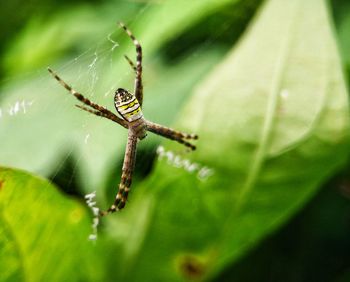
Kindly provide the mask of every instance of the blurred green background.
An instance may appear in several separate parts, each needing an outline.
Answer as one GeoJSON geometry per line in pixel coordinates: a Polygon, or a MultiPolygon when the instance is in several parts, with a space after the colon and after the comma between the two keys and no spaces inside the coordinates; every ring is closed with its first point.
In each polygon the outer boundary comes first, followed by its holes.
{"type": "Polygon", "coordinates": [[[321,1],[245,0],[144,1],[136,0],[53,1],[31,0],[1,2],[0,63],[0,281],[350,281],[350,210],[348,81],[350,76],[350,2],[345,0],[321,1]],[[48,75],[45,67],[50,66],[67,82],[89,98],[113,110],[113,92],[117,87],[133,88],[133,73],[123,56],[135,57],[135,50],[130,40],[117,25],[122,20],[142,43],[144,55],[144,115],[152,121],[200,135],[196,152],[190,153],[180,146],[151,135],[140,143],[131,195],[124,211],[103,219],[98,229],[97,242],[87,241],[93,218],[84,200],[84,194],[96,191],[98,207],[107,207],[114,197],[120,177],[127,131],[110,122],[87,114],[75,108],[76,101],[48,75]],[[155,149],[160,144],[177,156],[212,170],[213,174],[204,180],[164,158],[158,160],[155,149]]]}

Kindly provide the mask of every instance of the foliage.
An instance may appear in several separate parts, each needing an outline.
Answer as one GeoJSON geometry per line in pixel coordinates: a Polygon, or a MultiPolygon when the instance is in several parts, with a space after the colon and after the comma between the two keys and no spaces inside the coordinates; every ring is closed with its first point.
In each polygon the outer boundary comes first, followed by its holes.
{"type": "Polygon", "coordinates": [[[48,181],[31,176],[26,173],[9,169],[0,169],[1,182],[0,191],[0,202],[1,212],[0,216],[1,244],[1,281],[81,281],[97,281],[100,274],[97,260],[98,249],[87,241],[86,233],[88,235],[90,222],[87,212],[82,205],[64,196],[53,186],[48,181]]]}
{"type": "MultiPolygon", "coordinates": [[[[121,18],[140,13],[131,27],[142,43],[147,56],[145,72],[146,83],[145,114],[152,120],[169,124],[177,117],[174,127],[199,134],[198,151],[181,156],[215,171],[207,180],[199,180],[196,174],[171,165],[164,159],[157,162],[149,176],[134,183],[131,201],[123,212],[104,219],[96,246],[86,239],[90,231],[91,219],[81,203],[61,193],[46,181],[21,171],[4,168],[0,170],[0,216],[2,273],[7,281],[49,280],[90,281],[161,281],[212,280],[231,264],[238,262],[265,238],[284,224],[314,196],[323,183],[346,163],[349,143],[349,113],[347,92],[327,6],[324,0],[290,1],[268,0],[263,4],[238,44],[234,44],[249,17],[258,6],[258,1],[221,1],[164,2],[160,5],[111,2],[98,6],[107,16],[102,19],[88,6],[77,6],[72,10],[59,13],[42,24],[43,18],[32,19],[7,53],[4,70],[9,75],[42,68],[49,58],[59,60],[65,51],[77,56],[97,39],[92,34],[111,30],[110,21],[116,18],[113,7],[117,7],[121,18]],[[76,25],[79,20],[86,29],[76,25]],[[38,261],[46,263],[37,268],[38,261]],[[28,48],[37,42],[37,48],[28,48]],[[13,62],[20,57],[19,64],[13,62]],[[170,15],[164,22],[164,15],[170,15]]],[[[22,168],[46,176],[56,174],[65,155],[79,160],[75,168],[79,174],[79,183],[85,191],[107,186],[108,176],[116,171],[115,164],[122,159],[125,137],[123,129],[94,117],[84,116],[84,128],[81,121],[83,113],[73,108],[73,97],[62,98],[63,90],[41,72],[24,81],[12,81],[5,89],[1,98],[2,108],[24,98],[35,101],[26,115],[3,116],[0,121],[1,144],[0,161],[2,165],[22,168]],[[85,145],[86,125],[95,137],[85,145]]],[[[120,57],[131,46],[128,38],[118,37],[119,50],[98,65],[99,79],[93,92],[104,93],[107,85],[115,85],[115,72],[126,69],[120,57]]],[[[81,65],[72,63],[68,71],[64,64],[66,57],[59,64],[65,80],[74,82],[81,65]]],[[[179,154],[179,145],[165,141],[165,148],[179,154]]],[[[110,97],[91,97],[99,103],[111,105],[110,97]]],[[[77,87],[90,94],[85,76],[77,87]]],[[[152,137],[147,147],[141,147],[141,151],[148,150],[157,143],[152,137]]],[[[130,83],[126,77],[120,77],[117,85],[130,83]]],[[[113,176],[109,190],[119,180],[113,176]]],[[[142,163],[148,160],[140,155],[142,163]]],[[[116,192],[105,190],[107,195],[116,192]]]]}

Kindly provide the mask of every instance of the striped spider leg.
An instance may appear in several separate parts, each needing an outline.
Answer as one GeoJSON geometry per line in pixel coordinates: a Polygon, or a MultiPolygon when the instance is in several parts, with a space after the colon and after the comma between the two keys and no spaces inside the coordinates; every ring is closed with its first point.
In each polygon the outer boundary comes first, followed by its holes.
{"type": "Polygon", "coordinates": [[[114,101],[115,107],[120,117],[116,115],[107,109],[91,101],[75,90],[65,82],[52,70],[48,68],[50,73],[61,85],[80,101],[84,105],[76,105],[78,108],[98,116],[109,119],[128,129],[128,136],[124,159],[120,184],[114,201],[108,210],[99,212],[101,216],[121,210],[125,205],[131,187],[133,171],[135,166],[137,143],[146,137],[148,131],[153,133],[178,142],[184,145],[194,151],[196,147],[187,140],[196,140],[198,135],[184,133],[149,121],[145,119],[141,110],[143,98],[142,71],[142,49],[140,44],[128,28],[122,22],[120,25],[131,39],[136,48],[136,65],[126,56],[125,57],[128,62],[135,72],[135,77],[134,94],[122,88],[118,88],[115,92],[114,101]]]}

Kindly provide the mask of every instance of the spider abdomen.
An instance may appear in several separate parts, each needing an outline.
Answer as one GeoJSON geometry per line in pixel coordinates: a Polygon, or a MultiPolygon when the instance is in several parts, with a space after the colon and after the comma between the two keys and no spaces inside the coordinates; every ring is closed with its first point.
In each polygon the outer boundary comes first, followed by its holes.
{"type": "Polygon", "coordinates": [[[143,113],[142,113],[140,104],[134,95],[124,89],[120,88],[116,90],[114,102],[115,100],[115,105],[116,109],[121,116],[127,121],[129,122],[133,122],[142,118],[143,118],[143,113]]]}
{"type": "Polygon", "coordinates": [[[146,125],[141,108],[140,104],[135,96],[126,90],[121,88],[118,88],[115,94],[115,106],[118,112],[129,124],[129,129],[132,130],[139,139],[142,139],[146,137],[146,125]]]}

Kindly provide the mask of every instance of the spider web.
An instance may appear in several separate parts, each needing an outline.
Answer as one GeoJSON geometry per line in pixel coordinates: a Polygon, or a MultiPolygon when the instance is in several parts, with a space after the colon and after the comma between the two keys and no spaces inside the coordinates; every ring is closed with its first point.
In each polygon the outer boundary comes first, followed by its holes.
{"type": "MultiPolygon", "coordinates": [[[[123,140],[123,133],[112,127],[108,122],[102,121],[98,118],[93,119],[73,106],[79,103],[72,97],[52,79],[46,70],[42,69],[37,76],[34,72],[27,74],[20,86],[16,85],[19,77],[13,77],[3,90],[5,98],[1,102],[0,113],[3,144],[5,148],[2,152],[0,157],[4,165],[22,168],[46,176],[52,175],[53,180],[66,164],[68,160],[73,161],[73,171],[68,182],[72,181],[78,168],[87,171],[83,164],[90,161],[87,152],[91,151],[91,158],[95,159],[95,171],[99,172],[102,168],[102,158],[96,158],[96,155],[100,155],[102,146],[98,146],[99,141],[106,146],[107,141],[101,136],[103,130],[108,131],[110,136],[114,137],[117,149],[122,150],[123,140]],[[100,130],[95,130],[98,121],[101,126],[100,130]],[[122,138],[115,137],[115,129],[122,138]]],[[[119,30],[109,34],[94,47],[80,54],[62,65],[52,65],[53,69],[69,84],[88,98],[110,108],[114,90],[124,80],[128,85],[131,81],[132,71],[126,65],[122,71],[118,71],[118,77],[115,67],[118,63],[115,59],[116,54],[120,55],[118,51],[119,44],[113,37],[119,30]]],[[[80,179],[83,183],[85,179],[93,185],[101,185],[101,180],[96,183],[91,179],[84,178],[80,179]]]]}
{"type": "MultiPolygon", "coordinates": [[[[119,181],[126,140],[127,131],[119,125],[81,111],[73,106],[78,102],[48,74],[44,67],[36,71],[31,71],[19,77],[18,75],[8,78],[2,82],[2,98],[0,106],[0,134],[2,138],[2,149],[0,153],[0,161],[2,165],[24,169],[51,179],[71,194],[83,194],[98,190],[98,196],[109,203],[110,195],[103,199],[106,193],[101,191],[107,188],[110,194],[114,195],[119,181]]],[[[135,48],[129,38],[121,29],[111,25],[104,34],[91,46],[70,58],[63,58],[59,61],[50,65],[66,83],[91,100],[114,111],[113,98],[115,89],[121,87],[132,90],[134,82],[134,72],[122,56],[126,53],[133,61],[135,57],[135,48]]],[[[194,51],[183,58],[180,63],[170,68],[162,63],[158,56],[148,56],[147,48],[144,48],[144,79],[145,91],[144,114],[150,120],[170,126],[178,114],[181,107],[195,82],[205,73],[218,58],[218,54],[199,51],[194,51]],[[201,63],[206,56],[205,64],[201,63]],[[203,69],[198,72],[198,67],[203,69]]],[[[133,185],[137,185],[137,179],[144,177],[150,170],[155,159],[157,145],[161,142],[161,138],[149,135],[148,141],[140,143],[137,159],[136,180],[133,185]]],[[[179,145],[179,150],[175,152],[167,151],[167,163],[191,173],[197,173],[198,178],[205,180],[214,171],[203,164],[192,164],[187,156],[183,157],[186,150],[179,145]]],[[[138,39],[143,42],[142,35],[133,29],[133,21],[146,17],[153,4],[149,3],[143,6],[128,25],[138,39]]],[[[165,159],[159,150],[159,160],[165,159]]],[[[205,43],[209,46],[214,42],[210,40],[205,43]]]]}

